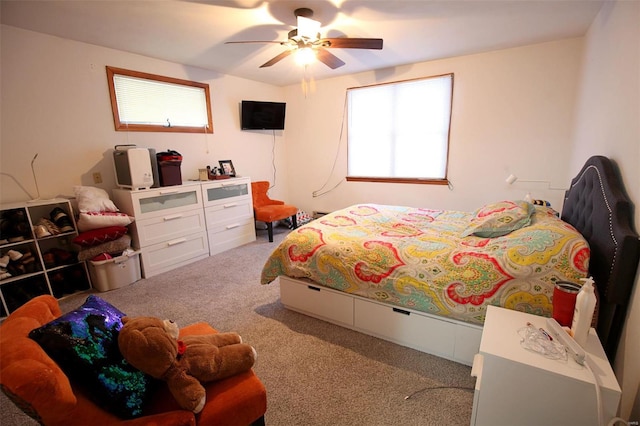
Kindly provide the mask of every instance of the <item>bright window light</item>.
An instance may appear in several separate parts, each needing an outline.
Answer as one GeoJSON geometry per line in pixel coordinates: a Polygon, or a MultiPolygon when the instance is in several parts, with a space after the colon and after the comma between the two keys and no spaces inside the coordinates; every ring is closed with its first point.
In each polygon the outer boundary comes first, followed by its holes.
{"type": "Polygon", "coordinates": [[[453,82],[453,73],[442,76],[352,89],[348,89],[348,177],[363,180],[393,179],[446,181],[453,82]]]}
{"type": "Polygon", "coordinates": [[[209,98],[209,88],[207,84],[182,80],[108,67],[107,70],[116,130],[152,131],[195,132],[212,132],[211,113],[209,98]]]}

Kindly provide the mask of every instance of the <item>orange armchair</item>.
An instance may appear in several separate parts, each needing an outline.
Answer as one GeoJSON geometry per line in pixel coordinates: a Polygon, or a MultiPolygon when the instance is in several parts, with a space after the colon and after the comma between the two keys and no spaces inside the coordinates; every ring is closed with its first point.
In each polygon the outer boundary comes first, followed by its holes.
{"type": "MultiPolygon", "coordinates": [[[[9,398],[26,413],[44,425],[143,425],[181,426],[210,425],[264,425],[264,414],[266,410],[266,392],[264,386],[252,370],[223,380],[206,384],[207,400],[204,409],[198,414],[180,409],[165,385],[161,387],[155,394],[144,416],[129,420],[123,420],[98,406],[70,381],[60,368],[35,341],[28,337],[30,331],[62,315],[57,300],[48,294],[30,300],[7,317],[0,326],[0,385],[9,398]]],[[[180,335],[215,333],[214,329],[205,323],[197,323],[181,329],[180,335]]]]}
{"type": "Polygon", "coordinates": [[[254,216],[255,220],[267,223],[269,242],[273,242],[273,222],[291,217],[294,229],[297,228],[297,207],[285,204],[283,201],[270,199],[267,193],[269,188],[269,181],[252,182],[252,192],[254,216]]]}

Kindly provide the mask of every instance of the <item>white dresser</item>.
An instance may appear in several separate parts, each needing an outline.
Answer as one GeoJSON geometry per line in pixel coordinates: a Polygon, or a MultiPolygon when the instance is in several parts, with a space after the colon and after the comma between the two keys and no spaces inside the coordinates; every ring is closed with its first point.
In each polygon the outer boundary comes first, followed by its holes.
{"type": "MultiPolygon", "coordinates": [[[[598,425],[598,400],[593,376],[587,368],[576,363],[571,357],[566,361],[550,359],[521,347],[519,330],[529,322],[537,328],[546,326],[546,318],[516,311],[490,306],[487,311],[479,353],[474,360],[472,372],[477,378],[475,388],[471,425],[488,425],[492,426],[507,425],[598,425]]],[[[586,347],[587,357],[600,386],[604,425],[617,413],[621,391],[595,331],[591,328],[586,347]]]]}
{"type": "Polygon", "coordinates": [[[113,200],[120,210],[136,218],[131,227],[133,246],[140,251],[143,277],[150,277],[207,257],[209,252],[200,181],[181,185],[140,190],[117,189],[113,190],[113,200]]]}
{"type": "Polygon", "coordinates": [[[180,185],[140,190],[117,189],[113,190],[113,200],[120,210],[134,217],[136,221],[131,225],[133,246],[140,251],[143,277],[150,277],[190,263],[252,241],[256,239],[252,208],[251,181],[249,177],[241,177],[221,180],[187,182],[180,185]]]}
{"type": "Polygon", "coordinates": [[[250,177],[216,180],[202,183],[201,187],[206,221],[206,226],[209,245],[209,254],[213,255],[256,240],[252,203],[251,184],[250,177]]]}

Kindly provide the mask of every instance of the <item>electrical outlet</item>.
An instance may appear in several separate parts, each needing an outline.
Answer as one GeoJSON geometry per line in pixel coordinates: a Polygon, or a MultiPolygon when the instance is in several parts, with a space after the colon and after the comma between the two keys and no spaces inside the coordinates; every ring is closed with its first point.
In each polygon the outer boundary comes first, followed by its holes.
{"type": "Polygon", "coordinates": [[[93,181],[95,184],[99,184],[103,182],[102,181],[101,173],[97,172],[96,172],[94,173],[93,174],[93,181]]]}

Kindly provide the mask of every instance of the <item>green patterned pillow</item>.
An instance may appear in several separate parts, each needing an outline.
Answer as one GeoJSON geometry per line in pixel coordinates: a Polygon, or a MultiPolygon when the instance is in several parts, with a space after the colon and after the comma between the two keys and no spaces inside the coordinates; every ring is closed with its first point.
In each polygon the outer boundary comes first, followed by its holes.
{"type": "Polygon", "coordinates": [[[513,231],[529,225],[531,221],[531,216],[535,210],[534,206],[530,203],[526,201],[521,200],[519,201],[504,201],[488,204],[477,210],[469,225],[462,234],[463,237],[474,235],[479,237],[490,238],[502,236],[506,235],[513,231]]]}

